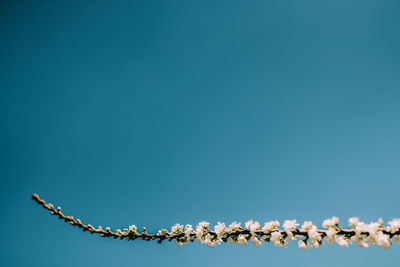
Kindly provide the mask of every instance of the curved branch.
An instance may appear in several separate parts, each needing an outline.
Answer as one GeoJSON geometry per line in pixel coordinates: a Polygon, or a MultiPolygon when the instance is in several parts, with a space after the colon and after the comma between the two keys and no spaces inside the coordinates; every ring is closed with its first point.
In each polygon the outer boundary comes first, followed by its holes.
{"type": "Polygon", "coordinates": [[[322,244],[324,240],[330,244],[335,240],[339,245],[347,247],[349,243],[355,242],[362,247],[367,247],[371,244],[376,243],[382,247],[386,248],[390,246],[393,237],[396,242],[400,242],[400,219],[395,219],[389,222],[390,226],[384,228],[382,219],[377,223],[366,224],[355,218],[349,219],[354,221],[352,229],[342,229],[338,224],[338,218],[334,217],[324,221],[324,226],[328,230],[319,230],[310,222],[305,222],[299,230],[296,220],[287,221],[283,224],[284,230],[277,229],[279,222],[273,221],[268,223],[261,229],[260,224],[251,220],[246,223],[246,228],[242,228],[239,223],[233,223],[227,227],[219,222],[212,232],[207,222],[200,222],[195,231],[191,225],[186,225],[185,230],[183,226],[178,224],[173,226],[170,232],[166,229],[162,229],[154,234],[148,234],[145,227],[142,232],[138,232],[136,226],[132,225],[128,229],[112,231],[109,226],[104,229],[100,226],[96,229],[90,224],[85,224],[79,219],[63,214],[59,206],[56,210],[53,205],[41,199],[38,194],[32,194],[32,199],[40,205],[62,220],[93,234],[98,234],[103,237],[110,237],[131,240],[139,239],[146,240],[157,240],[159,244],[164,240],[170,241],[175,240],[178,245],[191,242],[197,239],[201,243],[211,246],[229,241],[236,244],[247,244],[248,239],[258,246],[263,242],[271,242],[278,246],[287,247],[287,241],[296,240],[297,237],[303,237],[303,240],[297,241],[300,248],[307,249],[313,247],[318,248],[322,244]]]}

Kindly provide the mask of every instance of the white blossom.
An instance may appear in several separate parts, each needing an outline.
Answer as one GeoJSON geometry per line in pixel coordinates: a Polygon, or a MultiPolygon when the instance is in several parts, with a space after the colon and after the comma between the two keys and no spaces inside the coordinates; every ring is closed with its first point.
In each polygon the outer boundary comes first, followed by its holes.
{"type": "Polygon", "coordinates": [[[381,226],[380,224],[375,222],[371,222],[370,224],[366,225],[366,227],[370,237],[375,238],[376,234],[377,236],[378,230],[379,230],[381,226]]]}
{"type": "Polygon", "coordinates": [[[283,222],[283,227],[286,233],[288,241],[289,240],[295,240],[296,238],[293,234],[292,232],[296,230],[298,225],[300,225],[295,221],[297,220],[287,220],[283,222]]]}
{"type": "Polygon", "coordinates": [[[158,231],[158,235],[169,235],[169,233],[167,229],[162,229],[158,231]]]}
{"type": "MultiPolygon", "coordinates": [[[[261,246],[265,238],[276,246],[283,247],[287,247],[288,242],[295,239],[299,234],[303,235],[306,234],[306,239],[296,242],[301,249],[320,248],[324,241],[329,244],[335,242],[340,246],[347,247],[353,242],[361,247],[366,248],[373,244],[377,244],[383,248],[387,248],[391,246],[391,235],[386,234],[391,232],[394,242],[400,243],[400,224],[400,219],[394,219],[388,222],[388,226],[384,227],[382,218],[375,222],[367,223],[360,221],[358,217],[349,218],[349,224],[353,228],[349,230],[350,235],[346,236],[339,226],[339,220],[336,216],[323,221],[322,226],[328,230],[320,230],[310,221],[305,221],[298,229],[299,223],[295,220],[286,220],[283,224],[283,232],[277,228],[281,224],[277,221],[264,222],[264,227],[260,228],[260,223],[256,221],[250,220],[245,223],[245,229],[242,228],[240,223],[234,222],[228,226],[224,223],[218,222],[211,231],[209,223],[204,221],[199,223],[194,230],[192,225],[188,224],[184,226],[180,224],[176,224],[171,227],[171,233],[166,229],[162,229],[158,231],[157,235],[167,238],[176,238],[175,243],[180,246],[188,242],[192,242],[196,239],[201,243],[211,247],[218,245],[227,240],[235,244],[247,245],[250,240],[256,246],[261,246]]],[[[117,229],[115,233],[120,237],[133,233],[140,235],[137,231],[137,227],[134,224],[123,232],[117,229]]],[[[107,226],[106,231],[112,231],[107,226]]]]}
{"type": "Polygon", "coordinates": [[[315,227],[311,229],[310,229],[308,233],[308,237],[309,237],[311,241],[321,241],[322,238],[320,233],[318,231],[316,227],[315,227]]]}
{"type": "Polygon", "coordinates": [[[360,222],[358,217],[353,217],[349,219],[348,222],[350,226],[355,226],[360,222]]]}
{"type": "MultiPolygon", "coordinates": [[[[306,221],[301,225],[300,229],[297,228],[299,225],[296,220],[286,220],[283,224],[284,232],[277,229],[280,224],[278,221],[268,221],[260,230],[260,223],[256,221],[250,220],[245,223],[245,227],[249,232],[242,228],[240,223],[234,222],[227,227],[224,223],[218,222],[214,227],[214,231],[211,231],[209,223],[204,221],[199,223],[194,230],[191,224],[185,226],[178,224],[173,225],[170,232],[166,229],[159,230],[158,235],[165,235],[169,238],[175,235],[182,235],[177,237],[175,243],[181,246],[185,243],[191,242],[196,238],[201,243],[213,247],[219,244],[224,240],[228,240],[233,243],[246,245],[250,241],[256,246],[261,246],[263,242],[262,238],[269,237],[269,241],[275,245],[281,247],[287,247],[288,241],[295,240],[299,231],[307,234],[306,240],[301,240],[297,242],[298,246],[303,249],[318,248],[322,245],[324,240],[331,245],[334,241],[341,246],[348,247],[350,243],[355,242],[358,246],[366,248],[375,243],[383,248],[387,248],[391,246],[391,239],[387,232],[396,233],[400,230],[400,219],[394,219],[388,222],[388,226],[385,228],[381,219],[377,222],[372,222],[367,224],[359,220],[358,217],[350,218],[348,223],[353,227],[354,235],[347,237],[340,233],[339,220],[336,216],[331,218],[324,220],[322,226],[328,229],[324,231],[320,230],[310,221],[306,221]],[[191,237],[194,233],[197,237],[191,237]]],[[[137,227],[133,225],[126,231],[137,233],[137,227]]],[[[396,243],[400,243],[400,235],[393,235],[393,239],[396,243]]],[[[127,232],[116,231],[119,236],[123,235],[127,232]]]]}
{"type": "Polygon", "coordinates": [[[194,229],[193,229],[192,225],[188,224],[185,227],[185,233],[184,231],[186,239],[189,240],[191,238],[191,234],[194,233],[194,229]]]}
{"type": "Polygon", "coordinates": [[[252,234],[257,231],[260,230],[260,226],[259,222],[251,220],[249,220],[249,221],[245,223],[245,227],[250,230],[250,231],[252,234]]]}
{"type": "Polygon", "coordinates": [[[220,236],[225,233],[226,227],[225,223],[222,223],[218,222],[217,225],[214,226],[214,232],[219,236],[220,236]]]}
{"type": "Polygon", "coordinates": [[[217,242],[214,241],[212,236],[210,234],[206,234],[204,237],[204,239],[203,243],[207,245],[208,246],[213,247],[217,245],[217,242]]]}
{"type": "Polygon", "coordinates": [[[391,233],[394,233],[399,231],[400,229],[400,219],[393,219],[393,220],[388,222],[389,226],[389,229],[391,233]]]}
{"type": "Polygon", "coordinates": [[[297,220],[285,220],[282,226],[283,226],[283,227],[286,232],[290,231],[291,232],[295,231],[298,225],[300,225],[295,221],[297,220]]]}
{"type": "Polygon", "coordinates": [[[201,222],[200,222],[196,228],[196,230],[199,229],[208,229],[209,227],[209,223],[204,221],[203,221],[201,222]]]}
{"type": "Polygon", "coordinates": [[[174,234],[179,234],[183,232],[183,228],[184,226],[179,224],[175,224],[171,229],[171,233],[174,234]]]}
{"type": "Polygon", "coordinates": [[[198,224],[196,228],[196,236],[198,240],[200,243],[204,243],[206,242],[205,235],[209,228],[209,223],[204,221],[198,224]]]}
{"type": "Polygon", "coordinates": [[[305,240],[299,240],[297,243],[299,247],[300,248],[306,250],[311,249],[309,248],[313,248],[312,247],[309,243],[304,241],[305,240]]]}
{"type": "Polygon", "coordinates": [[[311,221],[305,221],[302,225],[301,227],[301,231],[306,232],[308,232],[310,230],[314,227],[315,227],[311,221]]]}
{"type": "Polygon", "coordinates": [[[277,232],[272,232],[271,235],[270,239],[273,244],[280,247],[283,246],[282,241],[282,235],[280,231],[275,231],[277,232]]]}
{"type": "Polygon", "coordinates": [[[247,245],[247,240],[245,236],[241,234],[239,234],[237,238],[238,243],[243,245],[247,245]]]}
{"type": "Polygon", "coordinates": [[[135,225],[131,225],[130,227],[129,225],[129,232],[133,233],[137,233],[137,227],[135,225]]]}
{"type": "Polygon", "coordinates": [[[254,245],[257,246],[261,246],[262,244],[261,238],[260,240],[259,238],[255,236],[251,236],[251,238],[250,238],[254,245]]]}
{"type": "Polygon", "coordinates": [[[230,232],[234,232],[240,230],[241,228],[241,223],[233,222],[229,225],[229,230],[230,232]]]}
{"type": "Polygon", "coordinates": [[[335,239],[337,231],[333,228],[329,228],[326,232],[326,235],[325,240],[326,240],[328,244],[332,244],[335,239]]]}
{"type": "Polygon", "coordinates": [[[349,245],[349,244],[348,240],[343,237],[344,236],[336,236],[336,243],[340,246],[348,247],[349,245]]]}
{"type": "Polygon", "coordinates": [[[161,229],[154,234],[148,233],[144,226],[142,232],[138,234],[138,228],[134,225],[132,225],[122,231],[118,228],[113,232],[110,227],[101,227],[95,228],[90,224],[84,224],[78,219],[65,215],[61,212],[61,208],[55,209],[53,205],[40,199],[37,194],[33,194],[32,198],[39,204],[61,219],[71,223],[71,225],[78,227],[93,234],[98,234],[104,237],[110,237],[131,240],[157,240],[160,244],[164,240],[173,241],[180,246],[186,243],[191,242],[197,239],[201,243],[212,247],[225,242],[229,241],[235,244],[247,244],[249,240],[253,242],[255,246],[261,246],[263,241],[272,243],[277,246],[286,247],[289,242],[298,236],[302,236],[306,239],[296,242],[301,249],[318,248],[326,241],[329,245],[334,241],[340,246],[347,247],[354,242],[359,246],[365,248],[375,244],[386,249],[392,245],[392,238],[395,243],[400,243],[400,218],[391,219],[385,227],[382,217],[376,222],[367,223],[360,221],[358,217],[349,218],[350,229],[344,229],[339,226],[339,220],[336,216],[323,221],[322,226],[328,230],[320,230],[310,221],[305,221],[299,229],[296,220],[286,220],[283,224],[283,230],[278,229],[279,221],[268,221],[260,230],[260,223],[252,220],[247,221],[243,229],[240,223],[234,222],[227,227],[224,223],[218,222],[211,231],[209,223],[204,221],[199,223],[195,228],[189,224],[185,226],[178,224],[173,225],[170,232],[166,229],[161,229]]]}
{"type": "Polygon", "coordinates": [[[386,249],[391,246],[390,241],[390,236],[385,234],[379,231],[375,238],[376,239],[376,243],[381,247],[386,249]]]}
{"type": "Polygon", "coordinates": [[[274,231],[275,231],[279,228],[277,228],[280,224],[279,222],[275,220],[276,221],[270,221],[265,223],[262,229],[262,230],[264,233],[268,233],[274,231]]]}
{"type": "Polygon", "coordinates": [[[355,235],[351,237],[351,240],[355,242],[358,246],[365,248],[369,247],[369,244],[367,242],[368,238],[358,235],[355,235]]]}
{"type": "Polygon", "coordinates": [[[313,247],[319,249],[321,245],[321,242],[320,242],[316,240],[312,242],[313,247]]]}
{"type": "Polygon", "coordinates": [[[368,230],[367,224],[363,222],[358,221],[357,224],[353,225],[355,226],[354,230],[357,236],[361,235],[363,233],[367,232],[368,230]]]}
{"type": "Polygon", "coordinates": [[[324,220],[322,225],[325,229],[326,228],[334,227],[334,226],[339,224],[339,220],[338,217],[333,216],[332,218],[324,220]]]}

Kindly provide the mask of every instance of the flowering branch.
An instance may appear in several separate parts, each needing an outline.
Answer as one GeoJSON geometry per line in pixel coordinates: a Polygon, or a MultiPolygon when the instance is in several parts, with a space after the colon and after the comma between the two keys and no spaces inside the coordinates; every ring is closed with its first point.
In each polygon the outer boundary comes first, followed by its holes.
{"type": "Polygon", "coordinates": [[[89,224],[85,225],[81,220],[63,214],[59,206],[56,210],[53,205],[42,200],[37,194],[33,194],[32,199],[40,205],[50,211],[52,215],[56,215],[62,220],[80,228],[93,234],[98,234],[103,237],[110,237],[131,240],[139,239],[146,240],[157,240],[158,244],[165,240],[172,241],[181,246],[186,243],[194,242],[196,239],[201,243],[209,246],[213,246],[230,241],[235,244],[240,244],[247,245],[248,241],[252,241],[257,246],[262,245],[262,242],[271,242],[275,245],[281,247],[287,247],[289,241],[300,239],[297,243],[301,249],[318,248],[325,242],[331,244],[334,242],[341,246],[347,247],[353,242],[362,247],[368,247],[369,245],[376,244],[384,248],[390,247],[392,238],[396,243],[400,243],[400,219],[394,219],[388,222],[388,226],[384,227],[382,218],[377,222],[372,222],[368,224],[361,221],[356,217],[349,219],[350,229],[342,229],[339,225],[339,219],[335,217],[325,220],[322,225],[327,230],[320,230],[311,221],[305,221],[299,229],[296,220],[285,220],[282,226],[283,230],[277,229],[280,224],[278,221],[270,221],[265,223],[263,227],[256,221],[251,220],[245,223],[244,229],[240,223],[234,222],[227,226],[223,223],[218,222],[212,231],[208,222],[200,222],[195,229],[190,225],[185,226],[178,224],[174,225],[170,231],[163,229],[154,234],[147,233],[145,227],[140,234],[134,224],[123,230],[119,229],[113,232],[108,226],[104,229],[100,226],[96,228],[89,224]]]}

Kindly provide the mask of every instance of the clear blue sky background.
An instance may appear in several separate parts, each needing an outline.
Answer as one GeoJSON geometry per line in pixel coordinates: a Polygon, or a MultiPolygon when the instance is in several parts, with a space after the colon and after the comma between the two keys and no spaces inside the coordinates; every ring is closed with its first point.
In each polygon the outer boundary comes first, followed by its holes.
{"type": "Polygon", "coordinates": [[[171,243],[129,242],[91,236],[52,217],[29,198],[34,192],[87,223],[118,228],[131,224],[148,227],[150,233],[178,222],[194,224],[202,220],[229,222],[235,221],[283,219],[311,220],[320,225],[323,219],[335,215],[346,225],[349,217],[358,216],[367,221],[400,217],[400,104],[400,1],[298,1],[287,1],[26,1],[2,1],[0,8],[0,116],[0,175],[1,179],[0,266],[242,266],[246,264],[264,266],[398,266],[400,259],[400,245],[388,249],[326,246],[318,250],[302,251],[293,244],[287,250],[270,245],[241,247],[228,244],[215,248],[192,244],[181,248],[171,243]]]}

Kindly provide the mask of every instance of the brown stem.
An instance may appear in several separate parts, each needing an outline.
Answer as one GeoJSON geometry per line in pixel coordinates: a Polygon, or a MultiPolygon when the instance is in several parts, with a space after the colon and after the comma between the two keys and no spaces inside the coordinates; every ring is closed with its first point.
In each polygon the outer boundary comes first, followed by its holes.
{"type": "MultiPolygon", "coordinates": [[[[52,215],[56,215],[60,219],[70,223],[71,225],[76,226],[84,231],[88,231],[92,234],[98,234],[103,237],[110,237],[130,240],[134,240],[140,238],[143,240],[151,240],[158,239],[158,243],[160,243],[166,239],[170,241],[184,237],[185,233],[173,234],[164,233],[166,234],[147,234],[145,227],[142,233],[129,231],[126,228],[124,232],[119,230],[113,231],[108,227],[104,229],[100,226],[96,229],[90,224],[85,225],[80,219],[76,219],[72,216],[63,215],[61,208],[59,206],[56,210],[53,205],[44,201],[43,199],[40,199],[39,195],[35,193],[31,197],[33,200],[46,209],[49,210],[52,215]]],[[[242,229],[237,231],[228,233],[225,234],[225,240],[231,237],[236,237],[241,234],[249,236],[251,232],[245,229],[242,229]]],[[[355,235],[354,230],[350,229],[348,230],[339,228],[337,235],[345,235],[349,237],[355,235]]],[[[296,229],[293,233],[294,236],[302,236],[308,239],[308,233],[296,229]]],[[[382,233],[389,235],[391,239],[395,235],[399,235],[400,231],[393,233],[382,229],[382,233]]],[[[254,232],[255,234],[260,237],[269,235],[261,231],[254,232]]],[[[326,230],[318,230],[322,237],[322,238],[326,236],[326,230]]],[[[209,230],[206,232],[214,236],[218,235],[213,231],[209,230]]],[[[286,231],[278,230],[285,236],[286,236],[286,231]]],[[[193,237],[197,234],[193,233],[189,236],[193,237]]],[[[368,235],[368,231],[362,234],[368,235]]]]}

